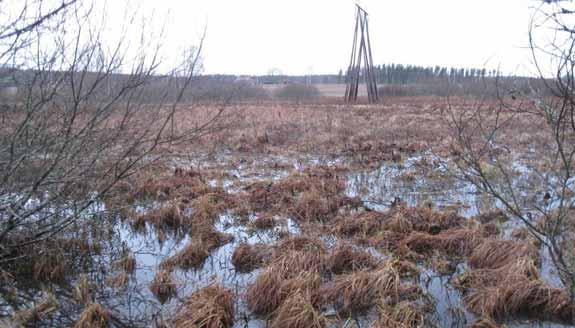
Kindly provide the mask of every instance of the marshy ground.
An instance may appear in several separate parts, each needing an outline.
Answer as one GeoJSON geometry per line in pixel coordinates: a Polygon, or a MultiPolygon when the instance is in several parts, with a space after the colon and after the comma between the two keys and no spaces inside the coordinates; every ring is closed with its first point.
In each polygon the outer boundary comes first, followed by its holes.
{"type": "MultiPolygon", "coordinates": [[[[37,255],[3,272],[0,313],[23,325],[94,327],[117,326],[195,327],[481,327],[567,327],[574,321],[575,306],[562,288],[544,250],[519,224],[500,210],[497,202],[476,192],[475,188],[450,173],[451,150],[440,110],[446,103],[441,98],[388,98],[383,105],[299,104],[256,103],[232,105],[212,133],[189,144],[179,144],[162,151],[171,153],[169,160],[157,159],[144,170],[117,186],[113,195],[92,207],[81,221],[63,236],[18,251],[37,255]],[[11,300],[17,298],[29,298],[32,308],[18,308],[11,300]]],[[[524,131],[537,131],[532,122],[517,121],[512,137],[518,150],[531,149],[535,158],[545,137],[524,131]]],[[[529,179],[529,165],[535,165],[530,157],[514,157],[518,164],[527,167],[515,178],[518,186],[529,179]]],[[[450,105],[464,109],[474,103],[469,99],[452,99],[450,105]]],[[[193,124],[194,117],[180,117],[177,124],[193,124]]],[[[208,105],[199,107],[194,113],[213,110],[208,105]]]]}

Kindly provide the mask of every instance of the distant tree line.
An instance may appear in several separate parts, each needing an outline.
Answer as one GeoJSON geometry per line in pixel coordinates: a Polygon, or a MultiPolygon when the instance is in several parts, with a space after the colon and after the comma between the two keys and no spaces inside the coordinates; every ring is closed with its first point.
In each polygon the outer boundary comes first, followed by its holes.
{"type": "Polygon", "coordinates": [[[374,67],[376,77],[379,84],[388,84],[399,85],[425,83],[440,80],[454,82],[461,82],[474,81],[486,78],[496,77],[498,74],[498,70],[489,70],[485,68],[452,68],[436,66],[430,67],[396,64],[385,65],[386,64],[374,67]]]}
{"type": "MultiPolygon", "coordinates": [[[[400,85],[415,84],[422,84],[439,81],[446,81],[458,83],[476,81],[486,78],[493,78],[500,74],[497,70],[493,70],[484,68],[459,68],[435,66],[425,66],[394,64],[379,65],[374,67],[376,78],[378,84],[400,85]]],[[[343,69],[336,74],[294,75],[269,75],[247,76],[242,78],[251,80],[255,84],[287,84],[291,83],[306,84],[342,84],[346,82],[346,73],[343,69]]],[[[232,75],[204,75],[202,78],[213,81],[228,82],[232,82],[239,77],[232,75]]]]}

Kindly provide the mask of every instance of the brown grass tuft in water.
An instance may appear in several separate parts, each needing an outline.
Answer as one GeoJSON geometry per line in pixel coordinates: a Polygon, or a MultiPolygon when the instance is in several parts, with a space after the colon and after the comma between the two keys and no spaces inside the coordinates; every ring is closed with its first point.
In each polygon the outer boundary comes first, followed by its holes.
{"type": "Polygon", "coordinates": [[[302,327],[317,328],[322,328],[326,327],[326,318],[313,306],[310,295],[301,291],[297,291],[289,295],[285,301],[274,313],[275,316],[270,325],[271,328],[298,328],[302,327]]]}
{"type": "Polygon", "coordinates": [[[164,269],[169,270],[175,267],[179,267],[186,270],[189,269],[197,269],[202,266],[205,260],[209,257],[210,253],[207,245],[200,240],[196,240],[189,243],[182,249],[175,254],[163,260],[159,267],[164,269]]]}
{"type": "Polygon", "coordinates": [[[92,295],[91,291],[93,287],[90,283],[88,279],[87,275],[81,275],[74,287],[72,293],[74,299],[77,304],[87,305],[92,302],[92,295]]]}
{"type": "Polygon", "coordinates": [[[275,227],[276,223],[274,216],[265,214],[261,214],[263,215],[258,215],[256,219],[253,222],[253,226],[257,229],[262,230],[271,229],[275,227]]]}
{"type": "Polygon", "coordinates": [[[425,319],[425,313],[417,306],[413,302],[404,301],[397,304],[393,305],[383,303],[378,306],[379,318],[372,326],[372,328],[418,328],[429,327],[425,319]]]}
{"type": "Polygon", "coordinates": [[[204,328],[225,328],[232,327],[234,322],[234,308],[233,293],[229,290],[214,284],[197,291],[185,300],[178,310],[174,319],[173,324],[175,328],[191,327],[204,328]]]}
{"type": "Polygon", "coordinates": [[[398,293],[400,286],[400,278],[399,274],[389,261],[382,267],[373,271],[360,271],[336,277],[331,285],[323,290],[324,302],[335,304],[338,309],[343,313],[353,313],[362,312],[369,309],[380,301],[385,297],[390,297],[396,300],[400,299],[398,293]]]}
{"type": "Polygon", "coordinates": [[[465,229],[452,229],[441,231],[439,234],[433,235],[427,233],[415,232],[409,235],[403,242],[409,249],[418,253],[429,254],[434,251],[438,251],[444,254],[459,257],[468,256],[482,240],[480,232],[476,229],[463,228],[465,229]]]}
{"type": "MultiPolygon", "coordinates": [[[[249,310],[258,315],[266,315],[270,314],[277,309],[290,294],[297,291],[301,291],[312,296],[318,290],[321,284],[321,277],[318,273],[294,270],[287,273],[286,267],[274,263],[264,270],[256,279],[253,283],[248,286],[246,293],[246,300],[249,310]]],[[[313,304],[319,303],[318,299],[313,297],[313,304]]]]}
{"type": "Polygon", "coordinates": [[[539,261],[539,250],[531,243],[520,241],[493,239],[487,239],[474,249],[468,261],[469,265],[473,268],[488,268],[495,269],[515,261],[520,258],[533,259],[537,264],[539,261]]]}
{"type": "Polygon", "coordinates": [[[327,253],[325,243],[321,239],[316,236],[296,235],[298,236],[290,236],[285,238],[281,240],[277,246],[277,251],[281,253],[292,251],[303,251],[307,252],[324,254],[327,253]]]}
{"type": "Polygon", "coordinates": [[[162,305],[173,297],[177,295],[177,286],[172,277],[171,271],[167,270],[159,270],[156,274],[150,286],[150,290],[162,305]]]}
{"type": "Polygon", "coordinates": [[[130,252],[128,252],[119,260],[115,263],[118,268],[129,274],[133,273],[136,267],[136,260],[134,255],[130,252]]]}
{"type": "Polygon", "coordinates": [[[97,303],[91,303],[85,307],[74,327],[75,328],[103,328],[108,327],[108,324],[111,318],[110,312],[97,303]]]}
{"type": "Polygon", "coordinates": [[[328,268],[332,273],[337,274],[366,269],[374,269],[378,264],[378,262],[372,254],[366,251],[356,248],[349,244],[343,244],[339,246],[332,252],[327,260],[327,264],[328,268]]]}
{"type": "Polygon", "coordinates": [[[13,321],[18,324],[22,326],[32,326],[32,324],[41,320],[45,317],[59,308],[59,303],[54,295],[50,293],[43,296],[39,303],[34,305],[32,308],[20,310],[15,313],[13,317],[13,321]]]}
{"type": "Polygon", "coordinates": [[[272,256],[272,249],[268,245],[264,244],[259,244],[251,245],[246,243],[242,243],[237,246],[232,255],[232,259],[231,261],[236,271],[244,273],[250,272],[259,267],[270,261],[272,256]]]}

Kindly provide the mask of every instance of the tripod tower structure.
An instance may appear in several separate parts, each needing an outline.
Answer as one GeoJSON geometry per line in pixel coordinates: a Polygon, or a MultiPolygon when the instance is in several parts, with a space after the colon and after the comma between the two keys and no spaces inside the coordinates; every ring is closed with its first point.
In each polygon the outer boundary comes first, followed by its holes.
{"type": "Polygon", "coordinates": [[[377,83],[373,63],[369,31],[368,14],[362,7],[356,4],[356,21],[351,56],[350,63],[347,71],[345,100],[350,103],[357,102],[359,86],[363,76],[367,89],[368,99],[369,103],[375,103],[379,101],[379,97],[377,87],[377,83]]]}

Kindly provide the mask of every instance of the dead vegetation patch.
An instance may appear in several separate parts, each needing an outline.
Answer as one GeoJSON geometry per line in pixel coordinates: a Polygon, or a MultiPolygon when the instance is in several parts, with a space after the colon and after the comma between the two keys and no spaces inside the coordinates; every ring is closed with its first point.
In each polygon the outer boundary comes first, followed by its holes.
{"type": "Polygon", "coordinates": [[[359,271],[348,274],[335,277],[332,283],[322,289],[322,296],[325,302],[330,304],[334,304],[339,311],[346,314],[355,313],[360,313],[372,307],[388,296],[397,302],[400,298],[399,292],[401,283],[399,274],[395,268],[389,262],[380,268],[372,271],[359,271]]]}
{"type": "Polygon", "coordinates": [[[428,327],[432,326],[425,320],[425,313],[421,307],[409,301],[403,301],[395,305],[385,304],[380,304],[378,310],[379,314],[379,318],[372,326],[372,328],[417,328],[428,327]]]}
{"type": "Polygon", "coordinates": [[[349,244],[343,244],[339,246],[332,252],[327,260],[327,264],[328,268],[332,273],[337,274],[348,273],[346,272],[368,269],[374,269],[378,264],[377,259],[367,251],[361,250],[349,244]]]}
{"type": "Polygon", "coordinates": [[[326,319],[313,305],[310,295],[299,290],[289,295],[285,301],[275,312],[275,316],[271,323],[270,327],[275,328],[298,328],[303,327],[318,328],[322,328],[326,327],[326,319]]]}
{"type": "Polygon", "coordinates": [[[237,271],[242,273],[249,272],[264,265],[270,261],[272,257],[272,251],[271,247],[265,244],[259,244],[251,245],[247,243],[242,243],[237,246],[232,255],[232,263],[237,271]]]}
{"type": "Polygon", "coordinates": [[[496,239],[487,239],[477,246],[473,251],[469,258],[468,264],[473,268],[487,268],[496,269],[521,258],[533,259],[537,264],[539,261],[539,250],[532,244],[527,242],[519,241],[496,239]]]}
{"type": "Polygon", "coordinates": [[[213,328],[227,328],[232,326],[234,322],[234,308],[233,293],[229,290],[215,284],[203,288],[195,292],[185,300],[178,310],[173,320],[173,324],[175,328],[184,327],[213,328]]]}
{"type": "Polygon", "coordinates": [[[74,327],[75,328],[103,328],[108,327],[108,323],[110,322],[111,316],[110,312],[97,303],[91,303],[85,307],[74,327]]]}
{"type": "Polygon", "coordinates": [[[162,305],[177,295],[177,285],[173,280],[171,271],[167,270],[159,270],[156,274],[150,286],[150,290],[162,305]]]}

